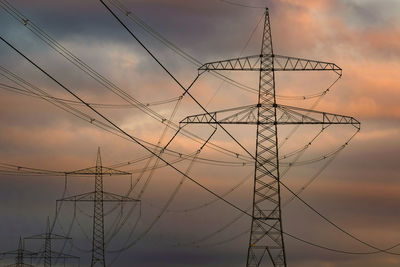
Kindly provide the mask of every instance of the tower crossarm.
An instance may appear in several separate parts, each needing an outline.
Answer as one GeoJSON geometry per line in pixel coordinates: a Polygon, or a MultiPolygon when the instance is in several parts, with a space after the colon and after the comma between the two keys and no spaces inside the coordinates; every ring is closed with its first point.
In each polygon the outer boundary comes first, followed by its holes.
{"type": "MultiPolygon", "coordinates": [[[[184,119],[179,123],[184,124],[211,124],[215,123],[222,124],[277,124],[281,125],[296,124],[320,124],[324,125],[339,124],[350,124],[359,130],[360,128],[360,122],[353,117],[325,112],[306,109],[302,108],[276,104],[277,117],[275,122],[275,117],[268,116],[260,117],[260,120],[257,120],[257,108],[267,105],[257,104],[259,105],[252,105],[228,109],[201,114],[189,116],[184,119]]],[[[274,105],[268,105],[272,108],[274,105]]]]}
{"type": "Polygon", "coordinates": [[[131,175],[131,173],[123,171],[110,168],[102,166],[101,168],[101,172],[99,174],[99,170],[94,166],[94,167],[87,168],[79,170],[68,172],[65,174],[72,175],[97,175],[95,174],[102,175],[131,175]]]}
{"type": "Polygon", "coordinates": [[[23,254],[24,258],[32,258],[38,254],[37,252],[34,252],[26,250],[14,250],[16,251],[11,251],[0,253],[0,256],[14,255],[23,254]]]}
{"type": "Polygon", "coordinates": [[[230,59],[217,61],[203,64],[198,70],[200,71],[219,70],[242,70],[255,71],[260,70],[260,61],[263,56],[271,56],[269,55],[252,55],[254,56],[249,56],[230,59]]]}
{"type": "Polygon", "coordinates": [[[221,70],[225,70],[258,71],[333,71],[339,75],[343,74],[342,73],[342,69],[334,63],[327,62],[280,55],[270,54],[264,54],[260,55],[256,55],[237,58],[206,63],[199,68],[199,71],[221,70]],[[273,58],[273,64],[269,65],[264,65],[260,64],[262,58],[273,58]]]}
{"type": "Polygon", "coordinates": [[[274,71],[333,71],[339,75],[343,74],[342,73],[342,69],[334,63],[308,59],[292,57],[280,55],[273,55],[274,61],[274,71]]]}
{"type": "Polygon", "coordinates": [[[257,114],[256,115],[257,109],[257,104],[251,105],[246,106],[227,109],[202,114],[194,115],[189,116],[180,121],[180,125],[193,124],[211,124],[217,122],[223,124],[247,124],[252,121],[256,120],[257,114]]]}
{"type": "Polygon", "coordinates": [[[22,263],[24,264],[19,264],[13,263],[15,264],[6,265],[3,267],[34,267],[34,265],[28,264],[22,263]]]}
{"type": "Polygon", "coordinates": [[[48,238],[53,239],[73,239],[70,237],[68,237],[55,234],[51,233],[45,233],[43,234],[33,235],[28,237],[24,237],[24,239],[44,239],[48,238]]]}
{"type": "Polygon", "coordinates": [[[103,192],[103,201],[112,202],[140,202],[140,200],[131,198],[126,196],[123,196],[115,194],[108,192],[103,192]]]}
{"type": "MultiPolygon", "coordinates": [[[[135,199],[125,196],[123,196],[107,192],[103,192],[103,197],[102,201],[105,202],[139,202],[140,200],[135,199]]],[[[95,192],[88,192],[90,193],[86,193],[68,197],[61,199],[57,200],[57,202],[60,201],[82,202],[91,202],[95,201],[95,192]]]]}
{"type": "Polygon", "coordinates": [[[360,122],[356,119],[354,117],[325,112],[289,106],[283,105],[276,105],[277,113],[277,124],[283,125],[286,124],[320,124],[324,125],[341,124],[348,124],[353,126],[360,131],[360,122]]]}
{"type": "Polygon", "coordinates": [[[74,255],[63,253],[56,251],[51,251],[51,256],[52,258],[65,259],[80,259],[80,257],[74,255]]]}
{"type": "MultiPolygon", "coordinates": [[[[79,258],[81,257],[68,254],[63,253],[58,251],[51,251],[50,254],[52,259],[81,259],[79,258]]],[[[29,258],[36,259],[41,259],[45,257],[43,256],[38,255],[40,254],[44,254],[44,251],[39,251],[36,255],[29,258]]]]}

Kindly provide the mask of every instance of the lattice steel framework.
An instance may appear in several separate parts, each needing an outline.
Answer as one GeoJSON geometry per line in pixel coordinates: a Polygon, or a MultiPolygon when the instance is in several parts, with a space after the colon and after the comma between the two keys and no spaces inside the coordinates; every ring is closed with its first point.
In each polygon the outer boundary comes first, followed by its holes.
{"type": "Polygon", "coordinates": [[[4,256],[7,255],[15,255],[15,264],[5,265],[5,267],[33,267],[33,265],[24,263],[24,258],[32,258],[36,256],[37,254],[36,252],[32,252],[24,249],[21,237],[19,240],[18,247],[18,249],[14,251],[10,251],[1,253],[0,255],[4,256]]]}
{"type": "Polygon", "coordinates": [[[72,239],[69,237],[63,236],[52,233],[51,230],[49,219],[47,219],[47,222],[46,231],[44,234],[40,234],[27,237],[24,238],[24,240],[44,240],[44,250],[37,253],[41,255],[42,256],[38,256],[35,258],[43,258],[44,267],[51,267],[52,265],[52,259],[60,259],[64,260],[64,264],[67,259],[78,259],[79,261],[79,257],[55,251],[52,250],[52,240],[61,240],[72,239]]]}
{"type": "Polygon", "coordinates": [[[259,71],[258,104],[189,116],[182,120],[181,124],[195,123],[200,124],[255,124],[257,128],[256,141],[254,183],[252,218],[247,260],[247,266],[251,267],[269,264],[273,266],[286,266],[286,260],[282,226],[278,148],[278,124],[320,124],[324,125],[335,124],[349,124],[360,130],[360,123],[352,117],[276,104],[274,71],[332,71],[341,77],[342,69],[333,63],[276,55],[273,52],[271,31],[268,8],[266,10],[260,55],[218,61],[205,64],[199,68],[199,72],[226,70],[237,71],[259,71]]]}
{"type": "Polygon", "coordinates": [[[56,201],[89,202],[93,202],[94,207],[93,216],[92,252],[91,266],[106,266],[104,244],[104,217],[103,202],[138,202],[140,201],[126,196],[122,196],[115,194],[103,191],[103,175],[131,175],[131,173],[113,169],[102,166],[101,156],[99,147],[97,154],[96,166],[89,168],[71,172],[67,174],[90,175],[95,175],[95,191],[65,198],[56,201]]]}

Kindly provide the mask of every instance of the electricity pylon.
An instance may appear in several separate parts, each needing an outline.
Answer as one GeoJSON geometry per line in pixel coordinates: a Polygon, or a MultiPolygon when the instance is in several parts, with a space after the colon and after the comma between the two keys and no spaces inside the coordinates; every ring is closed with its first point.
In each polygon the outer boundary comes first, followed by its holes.
{"type": "Polygon", "coordinates": [[[93,218],[92,252],[91,266],[106,266],[104,244],[104,217],[103,202],[136,202],[140,201],[126,196],[122,196],[103,191],[103,175],[131,175],[131,173],[121,171],[102,166],[100,151],[98,147],[96,166],[76,171],[70,172],[67,174],[90,175],[95,175],[95,191],[78,195],[67,197],[56,201],[89,202],[93,202],[94,207],[93,218]]]}
{"type": "Polygon", "coordinates": [[[52,240],[62,240],[70,239],[72,238],[63,236],[55,234],[51,233],[49,218],[47,218],[47,222],[46,231],[44,234],[40,234],[27,237],[24,238],[24,240],[44,240],[44,250],[37,253],[43,255],[39,257],[36,258],[43,258],[44,262],[44,267],[51,267],[52,265],[52,259],[63,259],[64,261],[64,266],[65,264],[65,260],[68,259],[79,259],[79,257],[59,252],[53,251],[52,248],[52,240]]]}
{"type": "Polygon", "coordinates": [[[37,253],[25,250],[24,249],[21,237],[19,240],[18,247],[18,249],[14,251],[10,251],[2,253],[0,255],[15,255],[15,262],[14,264],[6,265],[6,267],[33,267],[33,265],[24,263],[24,258],[29,257],[27,258],[32,258],[36,256],[38,254],[37,253]]]}
{"type": "Polygon", "coordinates": [[[273,52],[271,30],[268,10],[266,8],[261,50],[260,55],[250,56],[213,62],[202,65],[199,69],[200,74],[209,71],[259,71],[259,87],[257,104],[212,112],[187,117],[181,121],[181,124],[195,123],[200,124],[252,124],[257,126],[256,141],[254,183],[252,218],[246,266],[257,266],[269,264],[273,266],[286,266],[285,250],[282,226],[281,207],[280,182],[278,152],[278,125],[285,124],[320,124],[324,125],[337,124],[350,124],[359,130],[361,124],[352,117],[276,104],[275,83],[274,71],[332,71],[341,76],[343,70],[333,63],[276,55],[273,52]]]}

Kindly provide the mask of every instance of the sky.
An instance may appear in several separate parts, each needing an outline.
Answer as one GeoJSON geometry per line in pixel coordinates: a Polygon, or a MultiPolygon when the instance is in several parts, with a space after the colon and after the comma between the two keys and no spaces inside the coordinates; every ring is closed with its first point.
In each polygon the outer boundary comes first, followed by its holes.
{"type": "MultiPolygon", "coordinates": [[[[383,249],[400,243],[399,219],[400,180],[400,77],[400,2],[395,0],[374,1],[370,0],[247,0],[210,0],[204,1],[184,0],[119,0],[130,12],[128,17],[117,10],[114,0],[106,2],[139,39],[186,89],[198,75],[197,66],[175,52],[178,48],[201,63],[260,54],[264,7],[269,7],[274,53],[335,63],[343,69],[343,77],[329,72],[276,72],[277,103],[352,116],[361,122],[360,132],[350,125],[335,125],[321,132],[321,126],[279,127],[279,135],[282,181],[316,210],[359,239],[383,249]],[[139,26],[140,20],[149,26],[153,35],[139,26]],[[153,36],[162,36],[163,42],[153,36]]],[[[25,169],[8,165],[67,172],[95,166],[98,146],[101,150],[103,165],[132,173],[132,176],[104,176],[104,190],[141,200],[141,205],[105,205],[106,262],[108,266],[243,266],[246,262],[250,219],[154,158],[142,147],[110,129],[107,122],[83,105],[77,104],[72,96],[5,44],[0,41],[0,194],[2,219],[0,223],[0,252],[17,249],[19,238],[45,232],[47,216],[54,223],[54,233],[71,236],[74,242],[53,241],[53,248],[81,257],[80,266],[90,266],[92,205],[64,203],[55,221],[56,199],[93,191],[94,177],[70,175],[34,175],[25,169]],[[53,98],[33,96],[8,78],[8,70],[53,98]],[[54,97],[75,108],[73,114],[54,104],[54,97]]],[[[26,26],[6,12],[4,0],[0,4],[0,35],[65,86],[129,134],[137,138],[153,151],[156,145],[165,146],[177,131],[166,127],[168,120],[177,125],[187,116],[204,112],[176,83],[98,1],[12,1],[12,6],[30,20],[26,26]],[[38,37],[33,29],[38,29],[56,41],[93,70],[91,77],[38,37]],[[140,110],[131,103],[144,103],[140,110]]],[[[186,125],[169,146],[170,151],[161,157],[206,187],[246,211],[252,204],[254,162],[225,132],[207,125],[186,125]],[[210,141],[202,148],[203,141],[211,136],[210,141]]],[[[282,188],[282,222],[284,231],[314,244],[338,250],[365,254],[347,254],[324,250],[284,236],[288,266],[400,266],[400,256],[387,253],[368,253],[374,250],[337,230],[282,188]]],[[[219,110],[253,104],[257,102],[258,72],[226,72],[225,76],[247,86],[244,90],[209,73],[202,74],[190,89],[191,95],[209,111],[219,110]]],[[[252,154],[255,150],[256,128],[249,125],[230,125],[225,128],[252,154]]],[[[27,250],[39,250],[42,244],[38,241],[26,241],[27,250]]],[[[67,266],[77,266],[76,261],[69,261],[67,266]]],[[[390,251],[400,254],[400,247],[390,251]]],[[[1,262],[9,263],[10,257],[1,262]]]]}

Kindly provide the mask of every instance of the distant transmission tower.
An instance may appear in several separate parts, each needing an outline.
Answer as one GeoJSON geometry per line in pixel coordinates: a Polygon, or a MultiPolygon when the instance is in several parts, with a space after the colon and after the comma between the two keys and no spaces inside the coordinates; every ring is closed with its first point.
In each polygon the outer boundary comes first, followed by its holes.
{"type": "Polygon", "coordinates": [[[106,266],[104,244],[104,219],[103,202],[138,202],[139,200],[103,191],[103,175],[131,175],[131,173],[113,169],[102,166],[100,151],[98,147],[96,166],[76,171],[70,172],[67,174],[91,175],[95,175],[95,191],[74,196],[64,198],[56,201],[89,202],[93,202],[94,206],[93,219],[92,251],[91,266],[106,266]]]}
{"type": "Polygon", "coordinates": [[[264,266],[268,264],[272,266],[286,266],[286,259],[282,227],[281,208],[280,182],[278,152],[278,130],[277,125],[286,124],[320,124],[324,125],[337,124],[350,124],[360,130],[360,123],[352,117],[276,104],[275,83],[274,71],[332,71],[341,76],[342,70],[336,64],[312,60],[277,55],[273,54],[271,31],[268,8],[266,9],[261,50],[261,55],[250,56],[213,62],[204,64],[199,68],[199,72],[228,70],[233,71],[259,71],[259,87],[257,104],[191,116],[187,117],[180,122],[184,124],[194,123],[201,124],[251,124],[257,126],[255,160],[253,203],[251,229],[247,259],[247,266],[264,266]]]}
{"type": "Polygon", "coordinates": [[[25,237],[24,240],[44,240],[44,250],[37,253],[43,255],[36,258],[43,258],[44,262],[44,267],[51,267],[52,265],[52,259],[63,259],[64,261],[64,266],[65,264],[65,260],[70,259],[78,259],[79,261],[79,257],[59,252],[53,251],[52,248],[52,240],[59,240],[72,239],[69,237],[67,237],[51,233],[50,224],[49,219],[47,219],[46,233],[25,237]]]}
{"type": "Polygon", "coordinates": [[[15,255],[15,264],[5,265],[5,267],[33,267],[33,265],[24,263],[24,258],[34,258],[37,254],[37,253],[25,250],[24,249],[21,237],[19,240],[18,247],[18,249],[14,251],[10,251],[2,253],[0,255],[6,256],[7,255],[15,255]]]}

